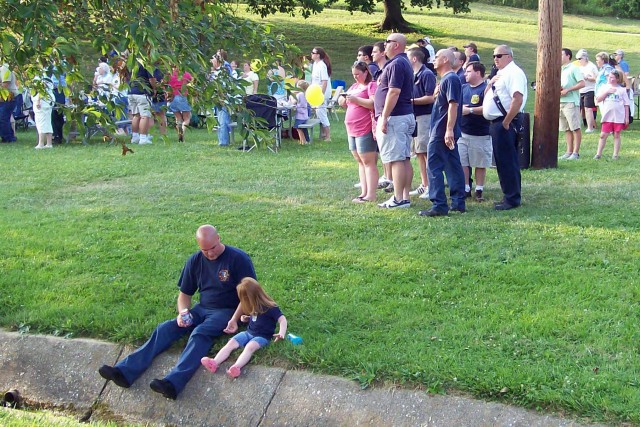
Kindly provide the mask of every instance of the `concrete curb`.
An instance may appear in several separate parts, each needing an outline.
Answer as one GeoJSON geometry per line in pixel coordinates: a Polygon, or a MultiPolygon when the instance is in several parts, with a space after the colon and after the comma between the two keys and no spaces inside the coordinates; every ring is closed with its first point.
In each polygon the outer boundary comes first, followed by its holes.
{"type": "Polygon", "coordinates": [[[354,382],[339,378],[303,372],[249,365],[238,379],[232,380],[222,372],[211,374],[203,369],[197,372],[177,401],[168,400],[150,390],[148,385],[152,378],[162,378],[175,363],[177,355],[171,352],[160,355],[149,370],[130,389],[123,389],[104,381],[96,371],[103,364],[112,364],[129,350],[117,345],[89,339],[67,339],[36,335],[25,335],[0,331],[0,391],[17,388],[27,401],[50,404],[83,412],[96,408],[133,422],[183,426],[350,426],[358,425],[387,426],[580,426],[574,421],[536,413],[507,405],[452,396],[430,396],[423,392],[399,389],[381,389],[361,390],[354,382]]]}

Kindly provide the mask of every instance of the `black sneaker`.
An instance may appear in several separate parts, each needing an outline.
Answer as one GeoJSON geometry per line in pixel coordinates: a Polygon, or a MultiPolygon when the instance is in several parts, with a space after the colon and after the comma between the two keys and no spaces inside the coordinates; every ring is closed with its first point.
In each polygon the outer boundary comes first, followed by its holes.
{"type": "Polygon", "coordinates": [[[441,211],[437,210],[433,208],[429,208],[431,209],[419,211],[418,215],[421,216],[435,217],[440,216],[447,216],[449,212],[441,211]]]}
{"type": "Polygon", "coordinates": [[[483,197],[483,191],[481,190],[476,190],[475,193],[474,198],[477,202],[481,202],[485,200],[483,197]]]}
{"type": "Polygon", "coordinates": [[[103,365],[99,370],[99,373],[104,379],[109,380],[114,382],[117,386],[125,388],[129,388],[131,385],[118,368],[107,365],[103,365]]]}
{"type": "Polygon", "coordinates": [[[167,380],[163,379],[162,380],[158,379],[154,379],[150,384],[150,388],[154,391],[158,393],[163,395],[164,397],[175,401],[177,397],[177,393],[172,383],[167,380]]]}
{"type": "Polygon", "coordinates": [[[455,212],[464,213],[466,212],[466,208],[456,207],[452,207],[450,210],[450,211],[455,212]]]}

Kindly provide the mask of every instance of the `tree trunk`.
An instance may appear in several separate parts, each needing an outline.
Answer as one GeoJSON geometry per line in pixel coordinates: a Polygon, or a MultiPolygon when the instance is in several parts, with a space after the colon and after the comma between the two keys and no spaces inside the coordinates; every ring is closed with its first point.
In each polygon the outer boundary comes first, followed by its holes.
{"type": "Polygon", "coordinates": [[[410,23],[403,18],[402,13],[401,0],[384,0],[383,2],[385,15],[383,20],[379,25],[380,30],[399,32],[403,33],[406,32],[413,32],[414,29],[411,27],[410,23]]]}
{"type": "Polygon", "coordinates": [[[558,127],[560,88],[561,61],[560,54],[562,47],[562,17],[563,9],[562,2],[555,0],[539,0],[539,32],[537,50],[537,68],[532,155],[532,168],[536,169],[557,167],[558,141],[559,131],[558,127]]]}

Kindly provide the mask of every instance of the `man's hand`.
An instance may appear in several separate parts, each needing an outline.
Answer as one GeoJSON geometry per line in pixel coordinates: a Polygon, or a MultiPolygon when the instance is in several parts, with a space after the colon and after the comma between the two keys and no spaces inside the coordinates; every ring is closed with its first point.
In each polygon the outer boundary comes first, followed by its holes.
{"type": "Polygon", "coordinates": [[[567,89],[561,89],[561,93],[560,91],[561,96],[564,96],[568,94],[569,92],[569,90],[567,89]]]}
{"type": "Polygon", "coordinates": [[[445,135],[445,145],[452,151],[455,147],[455,143],[454,134],[453,130],[447,129],[445,135]]]}
{"type": "Polygon", "coordinates": [[[505,130],[509,130],[511,121],[507,122],[506,120],[503,120],[502,125],[505,130]]]}
{"type": "Polygon", "coordinates": [[[388,119],[383,117],[381,115],[377,123],[378,130],[382,132],[383,134],[387,134],[388,128],[388,122],[387,124],[388,119]]]}
{"type": "Polygon", "coordinates": [[[184,328],[191,326],[191,324],[188,324],[183,321],[181,316],[182,315],[178,314],[177,319],[177,323],[179,327],[184,328]]]}
{"type": "Polygon", "coordinates": [[[226,328],[222,331],[228,334],[231,334],[237,332],[238,328],[237,322],[233,319],[230,319],[228,323],[226,328]]]}

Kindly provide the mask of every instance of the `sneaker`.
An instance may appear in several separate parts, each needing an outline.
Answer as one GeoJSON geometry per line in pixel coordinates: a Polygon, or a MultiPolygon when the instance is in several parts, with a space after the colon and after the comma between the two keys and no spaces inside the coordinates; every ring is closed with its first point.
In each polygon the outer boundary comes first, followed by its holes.
{"type": "Polygon", "coordinates": [[[136,137],[132,136],[132,138],[130,142],[133,144],[138,144],[140,140],[140,138],[138,134],[136,137]]]}
{"type": "Polygon", "coordinates": [[[564,160],[568,159],[571,155],[571,153],[567,153],[563,154],[563,155],[559,157],[559,160],[564,160]]]}
{"type": "Polygon", "coordinates": [[[586,128],[585,133],[589,134],[590,133],[594,133],[595,131],[595,129],[587,129],[586,128]]]}
{"type": "Polygon", "coordinates": [[[431,209],[419,211],[418,214],[420,216],[436,217],[441,216],[448,216],[448,212],[446,211],[441,211],[437,210],[432,207],[431,209]]]}
{"type": "Polygon", "coordinates": [[[573,153],[565,160],[578,160],[579,158],[579,154],[577,153],[573,153]]]}
{"type": "Polygon", "coordinates": [[[619,156],[617,155],[613,155],[612,157],[612,161],[613,159],[614,161],[619,159],[619,156]]]}
{"type": "Polygon", "coordinates": [[[483,197],[483,191],[481,190],[476,190],[475,193],[474,198],[477,202],[481,202],[485,200],[483,197]]]}
{"type": "Polygon", "coordinates": [[[419,198],[425,200],[429,200],[429,189],[427,186],[425,189],[425,191],[421,196],[420,194],[419,198]]]}
{"type": "Polygon", "coordinates": [[[359,183],[354,184],[354,188],[361,188],[361,183],[357,182],[359,183]]]}
{"type": "Polygon", "coordinates": [[[215,373],[219,366],[217,362],[216,363],[214,359],[208,357],[205,357],[201,358],[201,364],[209,371],[213,373],[215,373]]]}
{"type": "Polygon", "coordinates": [[[138,143],[139,145],[143,145],[152,144],[151,138],[145,135],[141,135],[138,143]]]}
{"type": "Polygon", "coordinates": [[[379,178],[378,185],[378,189],[382,189],[387,188],[388,185],[392,183],[392,181],[388,180],[383,174],[383,176],[379,178]]]}
{"type": "Polygon", "coordinates": [[[151,389],[156,392],[163,395],[165,397],[172,400],[176,400],[177,396],[177,393],[172,383],[167,380],[163,379],[162,380],[158,379],[151,380],[150,387],[151,389]]]}
{"type": "Polygon", "coordinates": [[[409,195],[412,196],[419,196],[425,193],[426,189],[421,183],[415,190],[409,192],[409,195]]]}
{"type": "Polygon", "coordinates": [[[396,201],[395,196],[392,196],[390,199],[385,202],[378,204],[378,207],[383,208],[409,208],[410,206],[410,202],[411,201],[407,200],[396,201]]]}
{"type": "Polygon", "coordinates": [[[471,195],[471,191],[465,191],[465,198],[471,198],[472,194],[471,195]]]}
{"type": "Polygon", "coordinates": [[[131,384],[129,382],[118,368],[107,365],[103,365],[98,372],[104,379],[109,380],[114,382],[117,386],[125,388],[129,388],[131,384]]]}
{"type": "Polygon", "coordinates": [[[238,367],[234,365],[227,370],[227,374],[232,378],[236,378],[240,376],[241,373],[241,369],[238,367]]]}
{"type": "Polygon", "coordinates": [[[392,182],[389,182],[389,183],[385,189],[384,187],[384,192],[389,193],[393,193],[394,191],[394,186],[392,182]]]}
{"type": "Polygon", "coordinates": [[[597,153],[593,158],[594,160],[598,160],[601,159],[601,155],[597,155],[597,153]]]}

